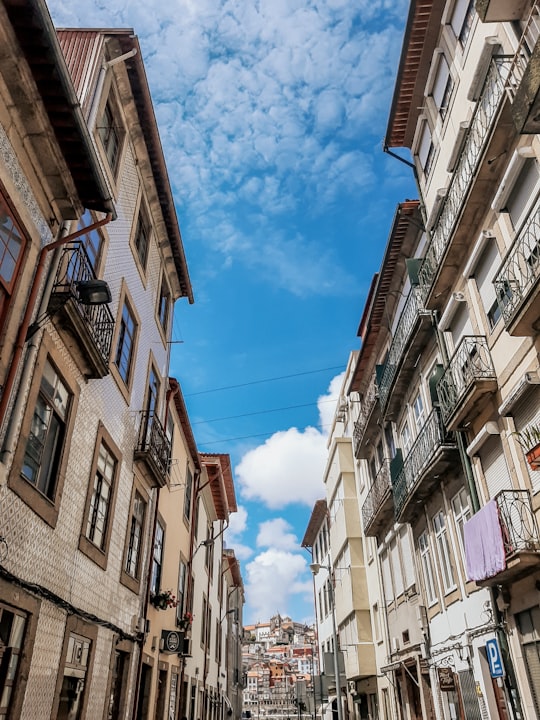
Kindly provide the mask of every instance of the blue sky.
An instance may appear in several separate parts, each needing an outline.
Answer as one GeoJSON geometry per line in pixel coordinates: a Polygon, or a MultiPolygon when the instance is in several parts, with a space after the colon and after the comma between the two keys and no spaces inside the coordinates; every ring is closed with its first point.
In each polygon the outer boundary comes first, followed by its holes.
{"type": "Polygon", "coordinates": [[[132,27],[139,36],[180,221],[196,303],[177,302],[172,359],[171,373],[181,381],[200,451],[230,453],[236,481],[239,510],[232,522],[227,541],[241,559],[246,590],[245,622],[261,621],[278,611],[304,621],[314,616],[307,554],[299,548],[314,500],[323,496],[322,477],[326,452],[325,428],[332,413],[339,380],[351,350],[358,348],[357,328],[372,275],[378,269],[397,202],[416,195],[408,168],[383,154],[382,148],[408,5],[404,0],[185,0],[135,2],[128,0],[49,0],[51,14],[58,27],[132,27]]]}

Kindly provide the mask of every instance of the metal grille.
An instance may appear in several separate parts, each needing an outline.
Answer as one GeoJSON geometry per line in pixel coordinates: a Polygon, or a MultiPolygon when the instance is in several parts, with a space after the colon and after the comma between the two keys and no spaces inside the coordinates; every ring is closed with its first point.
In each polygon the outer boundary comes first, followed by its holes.
{"type": "Polygon", "coordinates": [[[540,35],[540,10],[538,2],[534,2],[528,19],[525,25],[521,39],[509,69],[508,75],[505,85],[505,89],[511,102],[513,102],[517,91],[520,86],[537,40],[540,35]]]}
{"type": "Polygon", "coordinates": [[[493,363],[485,336],[464,336],[450,360],[449,364],[437,385],[437,391],[444,423],[447,422],[472,385],[477,381],[487,379],[496,379],[493,363]]]}
{"type": "Polygon", "coordinates": [[[367,533],[368,528],[378,510],[387,497],[391,490],[390,473],[390,468],[388,460],[385,460],[379,469],[378,473],[369,490],[362,508],[362,515],[364,531],[367,533]]]}
{"type": "Polygon", "coordinates": [[[469,670],[458,671],[459,682],[461,690],[464,711],[466,720],[483,720],[479,704],[473,672],[469,670]]]}
{"type": "Polygon", "coordinates": [[[379,389],[379,395],[382,407],[385,407],[389,397],[391,386],[396,375],[403,352],[410,338],[419,316],[423,311],[423,307],[421,291],[420,287],[414,286],[411,290],[399,319],[398,324],[389,351],[379,389]]]}
{"type": "Polygon", "coordinates": [[[169,467],[171,444],[159,419],[154,412],[143,412],[142,417],[137,452],[146,455],[159,476],[162,485],[164,483],[169,467]]]}
{"type": "Polygon", "coordinates": [[[393,492],[396,518],[399,518],[400,514],[408,499],[416,488],[425,470],[441,446],[455,446],[453,436],[445,431],[438,409],[434,409],[428,417],[405,460],[401,471],[393,485],[393,492]]]}
{"type": "Polygon", "coordinates": [[[540,551],[540,539],[538,525],[532,508],[529,490],[504,490],[497,495],[496,500],[499,511],[499,516],[502,532],[505,551],[507,557],[517,552],[524,551],[540,551]]]}
{"type": "Polygon", "coordinates": [[[433,230],[430,243],[419,271],[419,279],[424,295],[424,301],[433,283],[453,233],[455,226],[477,170],[495,119],[498,115],[504,96],[504,82],[511,58],[499,57],[491,65],[473,115],[460,157],[453,175],[436,225],[433,230]]]}
{"type": "Polygon", "coordinates": [[[378,399],[378,389],[375,380],[375,376],[373,374],[366,392],[362,400],[360,412],[359,416],[354,426],[353,441],[355,457],[358,457],[358,453],[369,418],[378,399]]]}

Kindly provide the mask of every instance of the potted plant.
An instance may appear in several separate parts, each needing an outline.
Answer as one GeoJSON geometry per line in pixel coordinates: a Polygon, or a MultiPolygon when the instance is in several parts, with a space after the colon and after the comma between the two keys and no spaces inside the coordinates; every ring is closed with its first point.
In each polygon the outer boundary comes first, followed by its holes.
{"type": "Polygon", "coordinates": [[[517,440],[525,452],[526,458],[532,470],[540,470],[540,424],[531,424],[521,431],[515,433],[517,440]]]}
{"type": "Polygon", "coordinates": [[[172,592],[172,590],[164,590],[153,593],[150,594],[150,602],[156,609],[161,610],[165,610],[169,608],[175,608],[177,605],[177,600],[175,596],[172,592]]]}
{"type": "Polygon", "coordinates": [[[181,619],[178,620],[178,626],[185,632],[190,629],[193,619],[193,615],[188,611],[184,613],[181,619]]]}

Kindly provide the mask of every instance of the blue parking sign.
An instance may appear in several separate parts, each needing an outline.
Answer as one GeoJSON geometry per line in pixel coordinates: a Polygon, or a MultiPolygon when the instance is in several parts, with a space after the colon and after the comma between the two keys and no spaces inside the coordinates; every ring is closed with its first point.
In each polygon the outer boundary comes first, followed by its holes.
{"type": "Polygon", "coordinates": [[[502,658],[497,638],[493,638],[486,642],[486,651],[490,669],[491,678],[498,678],[504,676],[504,670],[502,658]]]}

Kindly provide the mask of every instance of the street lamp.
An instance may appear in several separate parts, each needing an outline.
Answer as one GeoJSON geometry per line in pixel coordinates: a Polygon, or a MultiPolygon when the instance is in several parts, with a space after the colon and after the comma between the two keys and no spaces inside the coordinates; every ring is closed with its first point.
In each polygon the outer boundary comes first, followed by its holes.
{"type": "MultiPolygon", "coordinates": [[[[343,720],[342,696],[341,692],[339,670],[338,641],[336,623],[334,594],[332,587],[332,583],[330,583],[328,592],[331,611],[332,623],[333,647],[333,654],[336,694],[336,699],[338,720],[343,720]]],[[[333,575],[332,568],[329,566],[313,563],[309,566],[314,577],[318,574],[321,568],[326,569],[332,579],[333,575]]]]}

